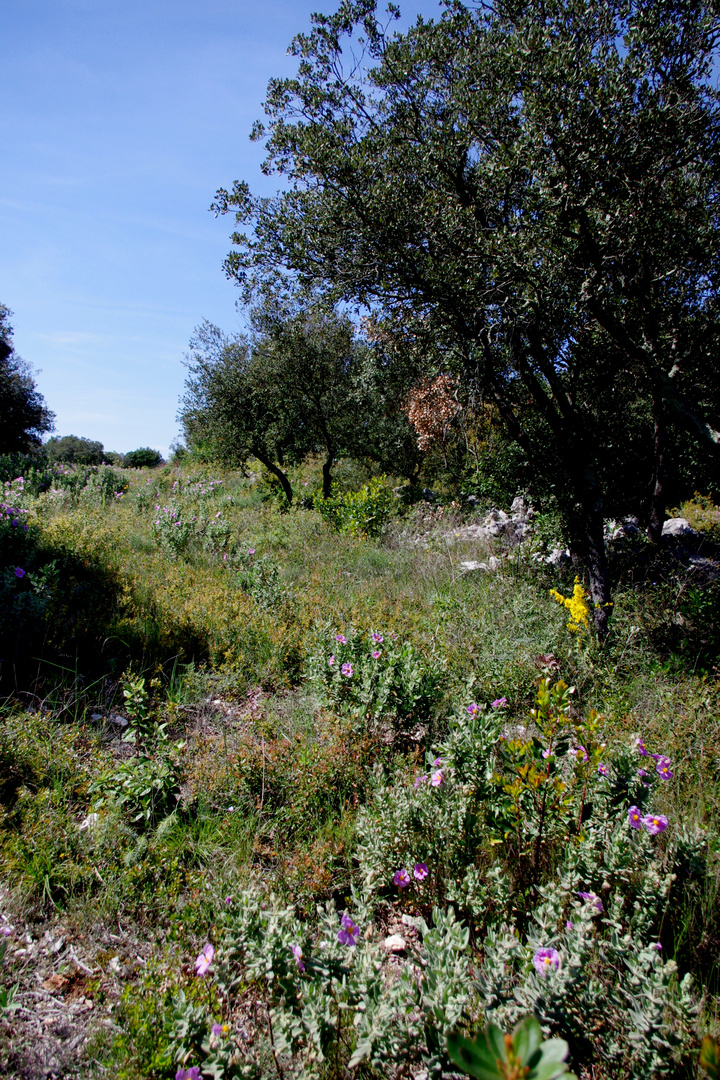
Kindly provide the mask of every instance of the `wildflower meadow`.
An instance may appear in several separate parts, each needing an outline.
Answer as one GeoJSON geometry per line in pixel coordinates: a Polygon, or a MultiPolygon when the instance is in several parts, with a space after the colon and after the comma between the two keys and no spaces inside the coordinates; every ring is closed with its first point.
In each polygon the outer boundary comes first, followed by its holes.
{"type": "MultiPolygon", "coordinates": [[[[1,511],[4,703],[0,717],[0,861],[0,1070],[4,1074],[195,1080],[232,1077],[279,1078],[634,1078],[711,1076],[718,1031],[718,681],[677,556],[617,541],[612,633],[598,641],[581,568],[544,560],[555,541],[537,531],[511,547],[467,535],[476,509],[406,504],[376,477],[363,529],[362,477],[354,481],[346,524],[341,490],[329,505],[279,507],[258,473],[222,472],[185,464],[145,470],[64,467],[48,484],[20,476],[5,484],[1,511]],[[479,547],[487,570],[466,570],[479,547]]],[[[292,476],[299,490],[318,482],[312,462],[292,476]]]]}

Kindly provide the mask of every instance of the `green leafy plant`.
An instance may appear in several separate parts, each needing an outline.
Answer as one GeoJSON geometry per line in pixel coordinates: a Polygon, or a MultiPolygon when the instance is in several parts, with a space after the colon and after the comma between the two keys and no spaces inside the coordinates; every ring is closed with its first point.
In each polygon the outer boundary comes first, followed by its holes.
{"type": "Polygon", "coordinates": [[[360,535],[377,536],[381,533],[393,514],[397,511],[397,500],[388,484],[386,477],[382,476],[373,478],[358,491],[330,498],[315,498],[314,506],[328,522],[339,531],[356,536],[360,535]]]}
{"type": "Polygon", "coordinates": [[[717,1040],[708,1034],[706,1034],[703,1039],[699,1059],[699,1064],[705,1071],[712,1080],[720,1080],[720,1045],[717,1040]]]}
{"type": "Polygon", "coordinates": [[[447,1039],[448,1055],[454,1063],[470,1076],[482,1080],[553,1080],[564,1075],[567,1080],[577,1080],[565,1063],[569,1050],[567,1042],[561,1039],[552,1039],[543,1041],[541,1028],[534,1016],[528,1016],[518,1023],[511,1034],[504,1034],[497,1025],[490,1023],[472,1040],[452,1032],[447,1039]]]}

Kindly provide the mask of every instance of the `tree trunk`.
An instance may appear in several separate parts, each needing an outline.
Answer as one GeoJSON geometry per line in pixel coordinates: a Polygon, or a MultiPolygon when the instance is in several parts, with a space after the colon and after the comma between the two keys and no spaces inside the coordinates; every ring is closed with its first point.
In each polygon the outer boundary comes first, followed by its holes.
{"type": "Polygon", "coordinates": [[[323,464],[323,498],[328,500],[331,496],[332,480],[331,473],[331,469],[333,461],[333,454],[331,450],[328,450],[328,455],[323,464]]]}
{"type": "Polygon", "coordinates": [[[654,463],[653,492],[651,501],[648,531],[648,536],[652,543],[658,544],[661,540],[666,508],[665,497],[665,466],[666,428],[662,396],[656,392],[653,396],[654,440],[654,463]]]}
{"type": "Polygon", "coordinates": [[[285,473],[273,462],[256,447],[253,447],[253,455],[274,475],[281,485],[287,501],[288,506],[292,505],[293,494],[291,485],[285,473]]]}
{"type": "Polygon", "coordinates": [[[593,477],[586,486],[582,503],[582,530],[581,541],[584,549],[583,553],[588,570],[590,599],[593,610],[593,621],[598,638],[602,641],[607,637],[609,619],[612,606],[609,573],[605,548],[601,494],[593,477]]]}

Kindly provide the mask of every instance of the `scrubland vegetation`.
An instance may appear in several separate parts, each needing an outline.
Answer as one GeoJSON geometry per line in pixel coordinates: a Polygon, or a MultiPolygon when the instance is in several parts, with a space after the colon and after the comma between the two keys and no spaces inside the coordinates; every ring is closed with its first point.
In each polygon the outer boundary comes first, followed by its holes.
{"type": "Polygon", "coordinates": [[[718,974],[718,704],[714,508],[708,499],[687,504],[705,535],[692,549],[623,536],[610,547],[616,599],[609,637],[598,644],[576,566],[552,567],[539,559],[558,542],[548,515],[520,545],[493,544],[500,570],[463,572],[461,562],[490,556],[490,542],[462,538],[462,526],[482,513],[445,502],[408,505],[356,464],[341,461],[332,512],[325,509],[320,458],[294,470],[293,485],[307,503],[285,510],[260,475],[213,471],[190,464],[153,470],[59,469],[49,490],[33,490],[33,476],[5,484],[2,534],[4,577],[1,855],[3,868],[2,1071],[6,1075],[218,1076],[453,1076],[446,1040],[494,1022],[502,1032],[533,1013],[545,1033],[568,1042],[570,1068],[582,1076],[695,1076],[702,1034],[714,1031],[718,974]]]}

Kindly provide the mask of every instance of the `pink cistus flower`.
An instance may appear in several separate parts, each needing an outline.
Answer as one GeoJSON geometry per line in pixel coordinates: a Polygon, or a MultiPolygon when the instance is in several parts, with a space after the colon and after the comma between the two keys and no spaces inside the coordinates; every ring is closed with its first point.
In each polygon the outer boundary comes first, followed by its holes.
{"type": "Polygon", "coordinates": [[[666,830],[668,826],[668,819],[663,815],[648,814],[641,818],[642,824],[651,835],[656,835],[666,830]]]}
{"type": "Polygon", "coordinates": [[[201,1071],[200,1066],[194,1066],[188,1069],[179,1068],[175,1075],[175,1080],[201,1080],[201,1071]]]}
{"type": "Polygon", "coordinates": [[[642,778],[648,775],[647,774],[646,770],[642,769],[638,769],[637,772],[637,776],[641,778],[642,778]]]}
{"type": "Polygon", "coordinates": [[[346,913],[341,917],[341,929],[338,931],[337,938],[340,943],[349,946],[356,946],[360,931],[358,927],[346,913]]]}
{"type": "Polygon", "coordinates": [[[253,555],[255,553],[255,549],[254,548],[250,548],[248,552],[249,555],[253,555]]]}
{"type": "Polygon", "coordinates": [[[662,778],[668,780],[673,778],[673,773],[671,767],[671,761],[665,755],[660,755],[657,760],[656,765],[656,771],[662,778]]]}
{"type": "Polygon", "coordinates": [[[640,809],[634,805],[628,809],[628,822],[632,828],[638,830],[642,827],[643,818],[640,809]]]}
{"type": "Polygon", "coordinates": [[[540,975],[546,977],[552,971],[557,971],[560,964],[560,957],[558,952],[553,948],[540,948],[534,955],[532,961],[533,965],[540,975]]]}
{"type": "Polygon", "coordinates": [[[595,893],[591,892],[579,891],[577,894],[579,898],[588,903],[591,903],[599,913],[603,911],[603,904],[601,899],[595,893]]]}
{"type": "Polygon", "coordinates": [[[335,664],[335,656],[331,655],[328,660],[328,666],[331,667],[335,664]]]}
{"type": "Polygon", "coordinates": [[[342,634],[336,634],[334,638],[335,641],[343,645],[347,644],[347,638],[342,634]]]}
{"type": "Polygon", "coordinates": [[[491,708],[502,708],[507,706],[508,702],[506,697],[501,697],[494,700],[491,704],[491,708]]]}
{"type": "Polygon", "coordinates": [[[15,577],[19,579],[24,577],[26,573],[24,569],[20,567],[16,567],[15,570],[15,577]]]}
{"type": "Polygon", "coordinates": [[[373,641],[378,644],[383,643],[384,639],[383,634],[378,632],[373,632],[371,636],[373,641]]]}
{"type": "Polygon", "coordinates": [[[479,706],[475,703],[472,703],[466,707],[466,711],[470,716],[474,716],[478,714],[480,710],[479,706]]]}
{"type": "Polygon", "coordinates": [[[417,881],[422,881],[429,875],[429,870],[427,864],[423,863],[416,863],[413,870],[413,875],[417,881]]]}
{"type": "Polygon", "coordinates": [[[302,959],[303,954],[300,946],[296,944],[290,945],[290,950],[292,953],[300,970],[305,973],[305,966],[302,959]]]}
{"type": "Polygon", "coordinates": [[[416,777],[413,785],[415,789],[418,789],[422,784],[428,780],[428,775],[421,775],[416,777]]]}
{"type": "Polygon", "coordinates": [[[637,736],[635,745],[638,753],[642,756],[648,756],[648,752],[646,748],[643,739],[637,736]]]}
{"type": "Polygon", "coordinates": [[[601,762],[598,764],[597,771],[599,775],[607,777],[609,774],[608,766],[601,762]]]}
{"type": "Polygon", "coordinates": [[[576,758],[584,763],[588,762],[588,755],[587,751],[585,747],[580,744],[570,752],[575,754],[576,758]]]}
{"type": "Polygon", "coordinates": [[[442,769],[439,769],[433,773],[430,778],[430,784],[434,787],[438,787],[442,785],[443,781],[443,773],[442,769]]]}
{"type": "Polygon", "coordinates": [[[212,944],[207,943],[196,959],[195,964],[196,972],[197,976],[201,977],[205,975],[214,957],[215,950],[212,944]]]}
{"type": "Polygon", "coordinates": [[[350,678],[353,676],[353,667],[348,661],[341,666],[341,672],[345,677],[350,678]]]}
{"type": "Polygon", "coordinates": [[[566,930],[568,931],[572,931],[573,929],[573,925],[572,921],[568,920],[566,923],[566,930]]]}
{"type": "Polygon", "coordinates": [[[381,652],[377,650],[376,650],[371,653],[372,658],[376,660],[380,658],[381,654],[381,652]]]}
{"type": "Polygon", "coordinates": [[[393,883],[400,889],[407,887],[411,884],[411,880],[407,870],[403,868],[396,871],[396,872],[393,878],[393,883]]]}

